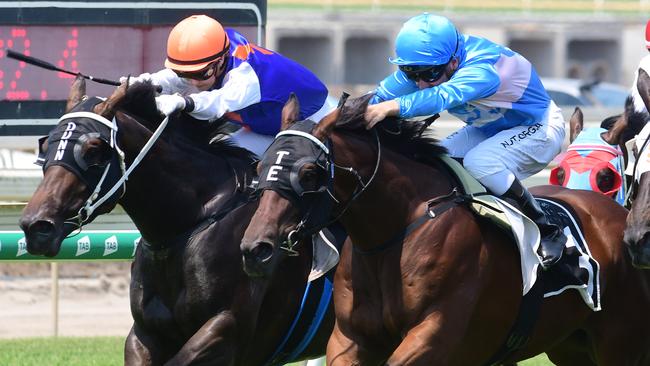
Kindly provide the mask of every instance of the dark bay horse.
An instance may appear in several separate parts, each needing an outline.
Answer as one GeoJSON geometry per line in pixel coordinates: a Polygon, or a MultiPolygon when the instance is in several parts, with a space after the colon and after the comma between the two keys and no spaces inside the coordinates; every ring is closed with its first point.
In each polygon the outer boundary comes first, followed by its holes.
{"type": "MultiPolygon", "coordinates": [[[[284,271],[273,257],[282,256],[279,248],[299,237],[301,231],[310,232],[329,223],[309,220],[317,209],[330,209],[325,203],[329,198],[332,216],[344,225],[353,245],[344,246],[334,283],[336,324],[327,349],[328,365],[485,365],[504,343],[522,301],[522,280],[519,255],[509,236],[490,222],[475,215],[466,205],[449,198],[457,183],[436,157],[445,151],[440,146],[414,137],[421,127],[405,124],[375,136],[360,127],[368,97],[352,102],[328,116],[316,126],[307,121],[296,122],[298,108],[296,99],[290,99],[283,112],[283,129],[291,134],[279,135],[260,163],[260,185],[263,189],[259,206],[245,233],[241,246],[247,272],[272,276],[284,271]],[[433,157],[432,164],[415,161],[413,155],[433,157]],[[417,223],[429,209],[434,211],[433,219],[417,223]]],[[[650,365],[650,274],[633,268],[621,244],[627,211],[608,197],[591,191],[576,191],[554,186],[543,186],[532,190],[535,194],[568,203],[577,214],[592,254],[600,264],[602,311],[592,312],[573,290],[543,300],[538,319],[528,342],[519,350],[501,362],[515,362],[545,352],[556,365],[650,365]]]]}
{"type": "Polygon", "coordinates": [[[324,315],[320,328],[313,328],[306,338],[297,333],[306,329],[303,322],[294,322],[297,311],[303,308],[303,295],[311,265],[311,246],[301,246],[299,256],[287,258],[282,264],[284,271],[268,279],[250,279],[241,269],[239,244],[245,228],[257,205],[256,200],[249,200],[248,187],[254,174],[253,157],[248,151],[225,142],[209,143],[214,127],[181,114],[170,117],[169,123],[144,157],[139,155],[163,120],[156,110],[153,87],[146,84],[122,85],[105,101],[85,97],[85,86],[82,78],[73,84],[67,106],[73,113],[65,115],[41,146],[44,178],[24,210],[19,223],[26,236],[28,252],[52,257],[58,252],[62,240],[73,231],[100,214],[112,210],[118,202],[133,220],[143,239],[137,250],[131,271],[130,299],[134,324],[125,343],[125,365],[263,365],[271,361],[275,364],[292,352],[293,359],[313,358],[323,354],[333,323],[333,311],[318,307],[324,315]],[[119,184],[119,179],[139,162],[124,184],[119,184]],[[295,330],[291,337],[285,338],[291,328],[295,330]],[[281,345],[297,347],[280,349],[281,345]]]}

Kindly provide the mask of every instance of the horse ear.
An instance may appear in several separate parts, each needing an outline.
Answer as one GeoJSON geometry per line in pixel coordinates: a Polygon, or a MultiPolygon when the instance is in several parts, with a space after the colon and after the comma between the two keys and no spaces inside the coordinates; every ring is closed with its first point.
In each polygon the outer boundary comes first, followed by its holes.
{"type": "Polygon", "coordinates": [[[628,123],[628,107],[631,105],[633,109],[632,99],[628,97],[628,101],[626,101],[626,105],[625,112],[619,116],[619,117],[616,121],[608,131],[601,134],[604,141],[611,145],[618,145],[621,136],[627,127],[628,123]]]}
{"type": "Polygon", "coordinates": [[[317,125],[314,130],[313,135],[317,138],[322,141],[329,137],[337,122],[339,118],[341,111],[341,107],[334,110],[324,117],[317,125]]]}
{"type": "Polygon", "coordinates": [[[578,135],[582,130],[584,125],[583,120],[584,120],[583,113],[579,107],[575,107],[575,109],[570,119],[570,144],[574,141],[578,135]]]}
{"type": "Polygon", "coordinates": [[[104,101],[100,103],[95,106],[93,111],[109,120],[112,120],[117,110],[123,101],[126,94],[127,87],[128,87],[127,83],[123,83],[118,87],[117,87],[111,96],[110,96],[104,101]]]}
{"type": "Polygon", "coordinates": [[[639,69],[638,74],[637,89],[645,105],[647,110],[650,105],[650,77],[644,69],[639,69]]]}
{"type": "Polygon", "coordinates": [[[281,117],[281,130],[286,130],[298,120],[300,109],[300,105],[297,96],[292,92],[289,97],[282,110],[281,117]]]}
{"type": "Polygon", "coordinates": [[[75,106],[82,101],[86,93],[86,85],[85,80],[82,76],[77,75],[74,81],[71,86],[71,87],[66,104],[65,111],[67,113],[75,106]]]}

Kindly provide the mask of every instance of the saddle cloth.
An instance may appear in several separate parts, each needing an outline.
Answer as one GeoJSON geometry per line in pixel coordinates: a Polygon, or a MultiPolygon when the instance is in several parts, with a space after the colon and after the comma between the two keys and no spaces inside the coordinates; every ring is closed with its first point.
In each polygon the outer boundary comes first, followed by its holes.
{"type": "Polygon", "coordinates": [[[464,193],[472,196],[474,200],[470,205],[474,212],[492,221],[497,225],[512,233],[520,254],[520,260],[522,275],[523,295],[527,294],[537,280],[539,272],[544,274],[544,297],[550,297],[561,293],[568,289],[574,289],[578,291],[588,307],[595,311],[601,310],[600,297],[599,264],[592,256],[579,226],[579,221],[573,213],[571,208],[546,198],[536,198],[540,205],[551,222],[560,226],[567,237],[564,254],[560,261],[547,271],[540,272],[541,261],[537,253],[540,241],[539,229],[536,224],[508,202],[488,194],[486,189],[474,178],[454,159],[445,156],[442,159],[461,183],[464,193]]]}

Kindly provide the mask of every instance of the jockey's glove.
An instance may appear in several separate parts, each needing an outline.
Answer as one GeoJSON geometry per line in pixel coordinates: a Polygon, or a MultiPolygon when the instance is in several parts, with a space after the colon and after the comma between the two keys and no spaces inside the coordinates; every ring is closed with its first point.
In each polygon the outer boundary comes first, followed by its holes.
{"type": "Polygon", "coordinates": [[[186,112],[191,112],[194,108],[194,104],[193,100],[189,97],[184,97],[178,94],[173,94],[169,95],[160,95],[155,98],[158,111],[167,116],[168,116],[177,111],[182,110],[186,112]]]}
{"type": "MultiPolygon", "coordinates": [[[[149,73],[143,73],[138,76],[134,77],[135,76],[131,76],[129,81],[129,85],[133,85],[139,83],[147,82],[152,80],[151,74],[149,73]]],[[[121,76],[119,80],[120,83],[123,84],[127,81],[128,76],[121,76]]]]}

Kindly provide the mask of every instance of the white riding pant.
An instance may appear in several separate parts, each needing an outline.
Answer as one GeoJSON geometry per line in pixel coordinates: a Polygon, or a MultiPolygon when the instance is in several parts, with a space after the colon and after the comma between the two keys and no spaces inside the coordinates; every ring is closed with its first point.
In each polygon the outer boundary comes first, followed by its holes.
{"type": "Polygon", "coordinates": [[[501,195],[509,189],[515,178],[522,180],[531,176],[544,169],[555,156],[560,153],[565,136],[565,122],[560,110],[552,100],[542,120],[530,126],[519,126],[504,130],[491,137],[485,136],[478,128],[468,125],[450,135],[441,142],[448,149],[450,157],[463,158],[463,164],[470,174],[476,178],[494,194],[501,195]]]}
{"type": "MultiPolygon", "coordinates": [[[[274,140],[275,136],[265,135],[259,134],[246,128],[242,128],[232,134],[231,133],[231,138],[237,145],[245,148],[255,153],[260,158],[274,140]]],[[[336,102],[330,98],[327,98],[323,106],[317,112],[306,118],[317,123],[324,117],[336,108],[336,102]]]]}

